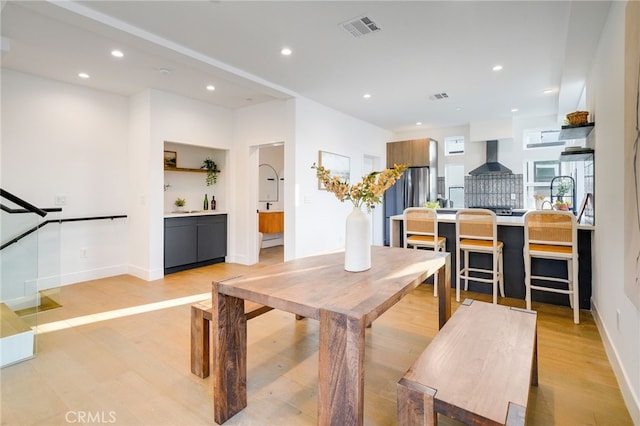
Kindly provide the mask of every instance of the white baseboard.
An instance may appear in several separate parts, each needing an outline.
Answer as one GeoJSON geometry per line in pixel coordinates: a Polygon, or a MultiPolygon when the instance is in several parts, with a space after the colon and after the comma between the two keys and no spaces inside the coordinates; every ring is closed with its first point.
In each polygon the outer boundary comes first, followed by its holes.
{"type": "Polygon", "coordinates": [[[640,400],[631,386],[629,378],[621,362],[615,347],[605,326],[599,314],[596,304],[592,298],[591,303],[593,316],[597,327],[600,333],[607,356],[615,374],[624,400],[633,422],[636,425],[640,425],[640,400]]]}
{"type": "Polygon", "coordinates": [[[164,278],[164,269],[157,269],[151,270],[138,267],[133,265],[129,265],[123,273],[129,274],[146,281],[152,281],[164,278]]]}
{"type": "Polygon", "coordinates": [[[256,263],[255,259],[252,261],[250,261],[249,257],[243,254],[230,254],[225,257],[225,262],[228,263],[235,263],[243,265],[252,265],[256,263]]]}
{"type": "Polygon", "coordinates": [[[98,279],[120,275],[129,273],[126,265],[116,265],[113,266],[90,270],[81,271],[60,275],[59,285],[62,286],[98,279]]]}
{"type": "Polygon", "coordinates": [[[16,311],[31,308],[40,305],[40,294],[41,293],[37,292],[32,294],[18,298],[7,300],[2,301],[2,303],[5,303],[11,310],[16,311]]]}
{"type": "Polygon", "coordinates": [[[284,240],[281,238],[276,238],[274,239],[268,240],[264,240],[263,239],[261,248],[267,248],[277,246],[284,245],[284,240]]]}

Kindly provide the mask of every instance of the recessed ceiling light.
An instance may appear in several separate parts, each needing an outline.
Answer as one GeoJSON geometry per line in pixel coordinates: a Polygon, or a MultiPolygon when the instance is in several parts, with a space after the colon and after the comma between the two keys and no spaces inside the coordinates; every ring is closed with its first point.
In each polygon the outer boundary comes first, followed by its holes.
{"type": "Polygon", "coordinates": [[[421,126],[423,123],[419,121],[417,122],[416,123],[417,126],[421,126]]]}
{"type": "Polygon", "coordinates": [[[207,85],[206,88],[209,91],[213,91],[215,90],[215,86],[211,85],[207,85]]]}
{"type": "Polygon", "coordinates": [[[546,89],[542,92],[545,94],[550,94],[554,92],[554,90],[552,89],[546,89]]]}
{"type": "Polygon", "coordinates": [[[85,79],[86,79],[90,78],[89,74],[88,74],[84,72],[80,72],[78,75],[78,77],[85,79]]]}
{"type": "Polygon", "coordinates": [[[520,110],[517,108],[513,108],[512,107],[511,112],[517,112],[520,110]]]}
{"type": "Polygon", "coordinates": [[[367,99],[371,98],[371,94],[367,93],[366,92],[363,96],[363,98],[367,99]]]}
{"type": "Polygon", "coordinates": [[[493,66],[492,70],[495,71],[499,71],[503,69],[503,66],[498,64],[494,66],[493,66]]]}
{"type": "Polygon", "coordinates": [[[112,50],[111,53],[111,55],[118,58],[122,58],[124,55],[122,51],[118,50],[112,50]]]}
{"type": "Polygon", "coordinates": [[[171,71],[167,68],[162,67],[164,68],[159,68],[158,70],[162,75],[166,75],[170,74],[171,71]]]}
{"type": "Polygon", "coordinates": [[[458,107],[454,110],[459,111],[463,110],[462,109],[461,107],[458,107]]]}
{"type": "Polygon", "coordinates": [[[290,48],[286,47],[285,47],[280,50],[282,51],[280,51],[283,56],[290,56],[292,54],[292,50],[290,48]]]}

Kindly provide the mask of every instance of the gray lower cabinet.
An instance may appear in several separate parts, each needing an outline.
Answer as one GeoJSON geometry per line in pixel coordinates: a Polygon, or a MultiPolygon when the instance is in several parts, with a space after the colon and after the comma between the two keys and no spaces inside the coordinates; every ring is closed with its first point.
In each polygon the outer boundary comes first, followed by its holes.
{"type": "Polygon", "coordinates": [[[164,265],[165,269],[187,264],[194,263],[197,261],[197,217],[182,217],[180,218],[165,218],[164,259],[164,265]]]}
{"type": "Polygon", "coordinates": [[[226,256],[227,248],[227,224],[226,215],[217,215],[213,216],[206,216],[198,217],[197,230],[197,261],[205,261],[226,256]]]}
{"type": "Polygon", "coordinates": [[[182,270],[214,263],[223,262],[227,251],[227,215],[221,215],[165,218],[164,271],[170,273],[182,270]]]}

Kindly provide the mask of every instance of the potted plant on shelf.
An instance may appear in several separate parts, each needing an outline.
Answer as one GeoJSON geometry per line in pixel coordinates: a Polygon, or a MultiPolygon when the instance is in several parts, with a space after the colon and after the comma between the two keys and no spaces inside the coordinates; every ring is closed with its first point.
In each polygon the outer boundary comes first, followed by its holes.
{"type": "Polygon", "coordinates": [[[560,180],[557,185],[556,190],[557,199],[560,201],[563,201],[563,197],[568,194],[571,188],[569,183],[563,180],[560,180]]]}
{"type": "Polygon", "coordinates": [[[176,206],[177,211],[179,211],[179,212],[184,210],[184,207],[186,203],[186,200],[183,198],[178,198],[174,201],[174,205],[176,206]]]}
{"type": "Polygon", "coordinates": [[[220,171],[217,167],[216,163],[208,156],[203,162],[201,168],[207,170],[206,185],[211,186],[217,182],[217,176],[220,171]]]}

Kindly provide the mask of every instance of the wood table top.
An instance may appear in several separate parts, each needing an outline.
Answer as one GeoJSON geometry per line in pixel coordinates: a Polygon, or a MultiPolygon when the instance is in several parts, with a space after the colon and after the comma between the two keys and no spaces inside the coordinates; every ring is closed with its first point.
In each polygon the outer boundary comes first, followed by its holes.
{"type": "Polygon", "coordinates": [[[344,314],[371,322],[445,264],[448,253],[419,250],[372,246],[372,266],[369,270],[360,272],[348,272],[344,270],[344,252],[338,252],[297,259],[269,266],[250,274],[217,283],[218,292],[226,295],[245,299],[310,318],[318,320],[322,309],[344,314]]]}

